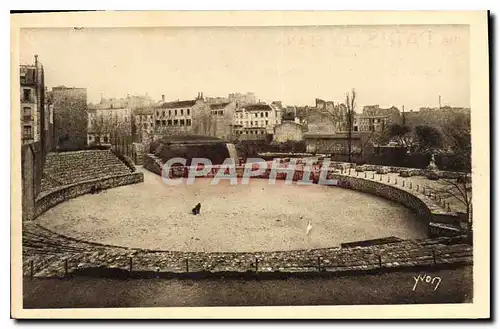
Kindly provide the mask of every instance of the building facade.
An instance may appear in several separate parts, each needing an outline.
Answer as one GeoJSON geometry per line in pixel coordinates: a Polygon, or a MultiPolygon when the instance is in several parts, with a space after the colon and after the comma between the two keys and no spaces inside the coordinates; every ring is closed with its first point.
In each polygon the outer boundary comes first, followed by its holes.
{"type": "Polygon", "coordinates": [[[108,108],[88,108],[88,115],[87,142],[89,145],[96,144],[116,144],[114,140],[121,140],[128,138],[132,135],[132,111],[129,107],[119,108],[112,107],[108,108]]]}
{"type": "Polygon", "coordinates": [[[53,104],[54,132],[54,145],[59,149],[80,149],[86,147],[87,143],[88,116],[87,111],[87,92],[85,88],[80,88],[60,86],[52,89],[53,104]]]}
{"type": "Polygon", "coordinates": [[[238,108],[239,107],[247,105],[257,104],[258,102],[257,98],[255,94],[250,92],[246,92],[248,93],[232,93],[228,95],[228,98],[229,102],[235,102],[238,108]]]}
{"type": "Polygon", "coordinates": [[[154,108],[154,129],[156,134],[173,135],[178,135],[194,133],[198,134],[202,134],[203,126],[202,122],[200,122],[202,118],[209,115],[207,103],[204,101],[202,93],[198,93],[198,96],[193,100],[188,100],[169,102],[162,102],[154,108]],[[198,120],[195,125],[194,120],[198,120]]]}
{"type": "Polygon", "coordinates": [[[155,128],[155,120],[154,116],[155,111],[154,107],[150,106],[151,107],[138,108],[133,111],[132,130],[132,134],[137,136],[137,141],[141,143],[148,143],[152,140],[152,136],[154,132],[155,128]]]}
{"type": "Polygon", "coordinates": [[[44,70],[42,64],[38,61],[38,57],[36,54],[34,64],[30,65],[21,65],[19,73],[20,75],[21,134],[22,144],[37,142],[43,139],[43,130],[49,130],[49,113],[50,109],[48,101],[46,97],[46,90],[44,80],[44,70]]]}
{"type": "Polygon", "coordinates": [[[224,140],[231,141],[234,139],[233,130],[233,120],[236,110],[236,102],[225,102],[223,103],[219,103],[209,104],[210,122],[209,128],[206,133],[210,136],[216,137],[224,140]]]}
{"type": "Polygon", "coordinates": [[[280,108],[267,104],[253,104],[238,108],[236,108],[233,120],[234,134],[237,135],[238,139],[265,139],[267,134],[274,134],[274,127],[282,122],[282,112],[280,108]]]}
{"type": "Polygon", "coordinates": [[[273,142],[278,143],[284,143],[288,141],[296,141],[294,142],[302,141],[305,128],[304,126],[295,122],[291,121],[283,121],[282,123],[277,125],[274,127],[273,142]]]}

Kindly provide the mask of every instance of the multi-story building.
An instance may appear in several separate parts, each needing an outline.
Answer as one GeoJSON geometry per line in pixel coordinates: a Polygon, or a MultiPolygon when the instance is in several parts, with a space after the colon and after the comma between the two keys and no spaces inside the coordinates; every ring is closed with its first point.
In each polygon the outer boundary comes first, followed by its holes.
{"type": "Polygon", "coordinates": [[[393,123],[400,123],[401,119],[401,114],[399,110],[395,107],[387,108],[388,109],[381,108],[377,105],[372,105],[368,106],[363,106],[363,113],[355,113],[353,124],[353,131],[358,132],[380,132],[393,123]]]}
{"type": "Polygon", "coordinates": [[[199,121],[197,125],[193,122],[196,118],[200,118],[204,115],[208,115],[207,105],[204,100],[202,93],[198,93],[197,99],[169,102],[164,102],[158,105],[154,109],[154,119],[155,133],[166,134],[178,134],[193,133],[203,134],[204,123],[199,121]]]}
{"type": "Polygon", "coordinates": [[[216,137],[225,140],[232,141],[235,137],[233,133],[233,119],[237,108],[235,102],[225,102],[219,103],[209,104],[210,118],[209,123],[210,123],[206,132],[210,136],[216,137]]]}
{"type": "Polygon", "coordinates": [[[155,126],[154,123],[155,122],[154,115],[155,110],[152,106],[150,107],[138,108],[133,111],[134,118],[133,123],[134,127],[133,132],[139,135],[146,134],[153,134],[155,126]]]}
{"type": "Polygon", "coordinates": [[[228,98],[229,102],[235,102],[238,108],[239,107],[247,105],[256,104],[258,103],[257,98],[255,94],[253,93],[248,92],[244,94],[240,93],[232,93],[228,95],[228,98]]]}
{"type": "Polygon", "coordinates": [[[246,105],[240,108],[236,108],[233,120],[234,133],[238,136],[239,139],[265,139],[265,135],[274,133],[274,127],[282,122],[282,113],[281,109],[273,105],[265,104],[259,104],[246,105]]]}
{"type": "Polygon", "coordinates": [[[79,149],[84,148],[87,144],[88,115],[87,112],[87,90],[84,88],[77,88],[71,87],[60,86],[52,88],[53,110],[54,128],[53,145],[60,149],[79,149]]]}
{"type": "Polygon", "coordinates": [[[88,123],[87,144],[117,144],[113,141],[119,140],[121,141],[125,138],[129,138],[132,134],[132,110],[127,107],[117,108],[113,106],[108,108],[97,108],[93,107],[88,109],[88,123]]]}
{"type": "Polygon", "coordinates": [[[48,104],[46,98],[46,91],[44,81],[44,71],[43,66],[38,60],[38,56],[35,54],[35,61],[33,65],[20,65],[20,91],[21,113],[21,139],[24,144],[36,142],[43,139],[42,131],[49,129],[47,120],[49,112],[48,104]]]}
{"type": "Polygon", "coordinates": [[[127,95],[126,98],[116,98],[112,97],[110,98],[106,98],[101,95],[101,99],[99,103],[91,107],[94,107],[100,109],[127,108],[134,109],[138,108],[142,108],[151,106],[155,103],[150,96],[146,92],[146,95],[127,95]]]}
{"type": "Polygon", "coordinates": [[[368,115],[363,113],[361,114],[355,114],[353,121],[353,131],[358,132],[381,132],[389,125],[391,121],[389,116],[379,115],[368,115]]]}

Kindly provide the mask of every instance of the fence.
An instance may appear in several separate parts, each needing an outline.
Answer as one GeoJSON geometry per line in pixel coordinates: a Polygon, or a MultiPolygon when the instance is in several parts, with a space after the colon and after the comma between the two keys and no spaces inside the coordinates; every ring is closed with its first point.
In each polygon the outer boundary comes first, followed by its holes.
{"type": "Polygon", "coordinates": [[[188,274],[205,273],[209,275],[221,275],[231,273],[237,275],[241,275],[246,273],[261,274],[271,273],[288,275],[326,272],[330,273],[353,272],[402,268],[442,266],[452,264],[472,264],[472,247],[463,244],[426,246],[422,245],[412,245],[407,242],[400,242],[396,247],[389,250],[381,250],[379,246],[359,248],[321,249],[310,251],[299,251],[281,252],[277,255],[262,253],[182,253],[176,255],[165,252],[153,252],[133,256],[124,254],[118,255],[112,252],[108,253],[95,254],[83,256],[79,254],[68,255],[62,258],[55,255],[45,258],[32,258],[24,263],[24,275],[31,277],[68,277],[76,275],[120,277],[124,276],[135,277],[163,276],[168,275],[180,276],[188,274]]]}

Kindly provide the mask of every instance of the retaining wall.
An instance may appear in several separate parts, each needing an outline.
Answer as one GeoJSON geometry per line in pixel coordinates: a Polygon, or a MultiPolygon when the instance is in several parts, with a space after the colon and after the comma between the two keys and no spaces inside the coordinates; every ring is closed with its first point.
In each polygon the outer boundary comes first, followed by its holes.
{"type": "Polygon", "coordinates": [[[115,187],[137,183],[144,181],[143,173],[136,172],[133,173],[108,177],[80,182],[73,184],[67,185],[45,192],[39,194],[35,201],[35,218],[37,217],[52,207],[64,201],[89,193],[98,185],[101,189],[107,189],[115,187]]]}

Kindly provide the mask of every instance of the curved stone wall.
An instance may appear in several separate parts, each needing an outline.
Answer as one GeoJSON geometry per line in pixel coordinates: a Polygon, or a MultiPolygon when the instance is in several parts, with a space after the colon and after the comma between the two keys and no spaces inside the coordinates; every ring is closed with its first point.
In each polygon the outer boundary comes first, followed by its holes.
{"type": "Polygon", "coordinates": [[[102,189],[107,189],[120,186],[142,182],[144,181],[143,173],[137,172],[133,173],[107,177],[99,179],[89,180],[59,187],[55,189],[39,194],[35,201],[35,218],[54,206],[62,202],[91,192],[97,186],[102,189]]]}

